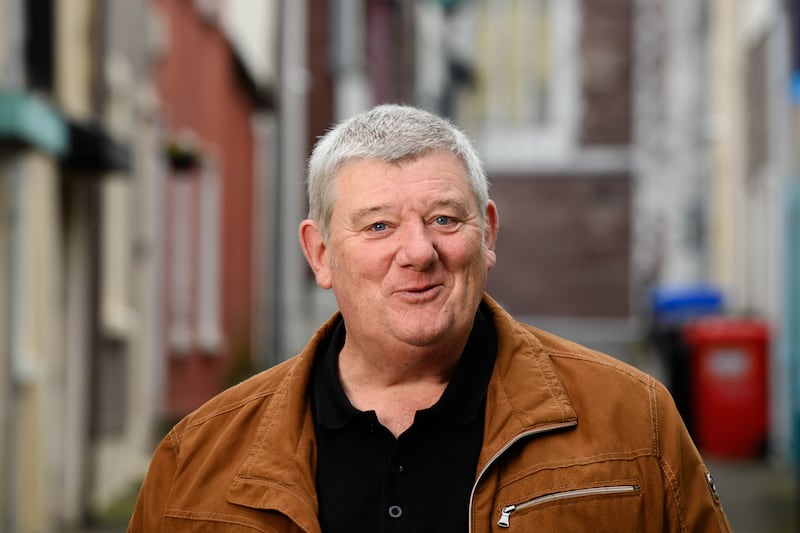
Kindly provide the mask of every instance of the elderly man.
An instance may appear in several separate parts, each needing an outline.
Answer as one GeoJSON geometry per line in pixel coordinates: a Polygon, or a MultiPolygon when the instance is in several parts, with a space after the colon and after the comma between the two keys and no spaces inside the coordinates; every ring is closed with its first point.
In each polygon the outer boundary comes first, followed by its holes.
{"type": "Polygon", "coordinates": [[[384,104],[342,123],[319,140],[310,159],[308,181],[310,213],[299,229],[300,243],[319,286],[333,290],[340,311],[319,329],[301,354],[224,392],[177,424],[157,448],[128,531],[243,531],[368,532],[611,531],[615,532],[730,531],[714,485],[666,390],[652,378],[612,358],[515,321],[485,293],[487,276],[496,260],[494,248],[500,222],[479,160],[465,135],[444,119],[411,107],[384,104]]]}

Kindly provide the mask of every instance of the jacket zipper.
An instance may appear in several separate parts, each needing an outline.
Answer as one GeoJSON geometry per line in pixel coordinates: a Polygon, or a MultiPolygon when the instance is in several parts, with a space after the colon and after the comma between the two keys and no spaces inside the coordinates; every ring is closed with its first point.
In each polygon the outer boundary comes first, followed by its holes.
{"type": "Polygon", "coordinates": [[[621,485],[619,486],[598,487],[572,490],[549,494],[538,497],[521,504],[509,505],[502,508],[500,518],[497,523],[498,527],[506,528],[510,528],[510,517],[513,512],[553,501],[576,498],[595,495],[608,495],[629,493],[639,491],[639,485],[621,485]]]}
{"type": "Polygon", "coordinates": [[[526,438],[558,430],[576,426],[577,422],[576,420],[553,424],[538,428],[521,433],[506,443],[487,463],[477,476],[470,495],[470,499],[468,511],[468,532],[472,533],[472,508],[476,489],[482,477],[498,459],[516,443],[526,438]]]}

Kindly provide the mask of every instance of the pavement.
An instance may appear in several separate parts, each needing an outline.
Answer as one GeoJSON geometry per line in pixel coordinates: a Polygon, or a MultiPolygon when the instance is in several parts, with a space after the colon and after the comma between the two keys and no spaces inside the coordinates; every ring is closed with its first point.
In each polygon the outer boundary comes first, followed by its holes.
{"type": "Polygon", "coordinates": [[[765,460],[723,460],[714,459],[705,461],[712,474],[724,508],[734,533],[800,533],[800,473],[790,467],[765,460]]]}

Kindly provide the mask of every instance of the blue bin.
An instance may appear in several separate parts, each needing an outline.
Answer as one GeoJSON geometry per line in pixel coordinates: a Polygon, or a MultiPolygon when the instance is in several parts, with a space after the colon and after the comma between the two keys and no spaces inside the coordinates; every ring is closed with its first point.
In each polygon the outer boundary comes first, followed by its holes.
{"type": "Polygon", "coordinates": [[[701,284],[681,286],[676,285],[659,287],[653,290],[651,303],[654,318],[656,323],[665,324],[682,324],[691,319],[712,315],[716,315],[722,312],[724,303],[722,293],[717,287],[701,284]]]}

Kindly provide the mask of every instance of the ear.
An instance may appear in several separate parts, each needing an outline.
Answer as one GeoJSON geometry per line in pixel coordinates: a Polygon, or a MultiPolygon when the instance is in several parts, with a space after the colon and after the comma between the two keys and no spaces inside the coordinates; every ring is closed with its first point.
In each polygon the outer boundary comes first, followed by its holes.
{"type": "Polygon", "coordinates": [[[316,223],[311,220],[307,219],[301,222],[299,229],[299,239],[305,257],[315,276],[317,284],[324,289],[330,289],[332,286],[332,280],[328,245],[323,238],[316,223]]]}
{"type": "Polygon", "coordinates": [[[486,224],[484,232],[484,243],[486,254],[487,270],[491,270],[496,263],[496,255],[495,248],[499,227],[499,217],[496,205],[491,199],[487,204],[485,216],[486,224]]]}

